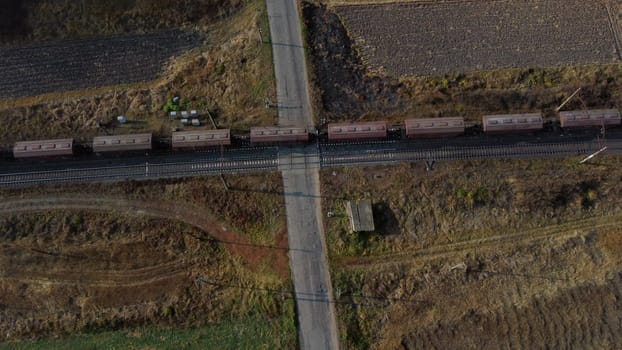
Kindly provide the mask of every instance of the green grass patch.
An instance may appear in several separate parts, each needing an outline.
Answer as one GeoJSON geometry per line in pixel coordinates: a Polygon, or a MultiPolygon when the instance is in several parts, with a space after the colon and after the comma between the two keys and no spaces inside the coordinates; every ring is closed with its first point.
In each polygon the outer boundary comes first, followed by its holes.
{"type": "Polygon", "coordinates": [[[138,328],[130,330],[108,331],[98,333],[74,335],[59,339],[44,339],[33,341],[25,341],[0,344],[0,349],[46,349],[62,350],[77,349],[107,349],[111,350],[118,349],[241,349],[292,349],[297,347],[295,320],[293,302],[289,301],[285,311],[280,317],[270,319],[260,315],[251,316],[244,319],[230,320],[196,329],[176,329],[153,327],[138,328]]]}

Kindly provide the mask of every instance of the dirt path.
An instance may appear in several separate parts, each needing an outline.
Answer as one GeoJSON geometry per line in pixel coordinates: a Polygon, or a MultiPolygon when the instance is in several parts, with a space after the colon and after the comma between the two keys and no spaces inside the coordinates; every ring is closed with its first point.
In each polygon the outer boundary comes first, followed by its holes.
{"type": "Polygon", "coordinates": [[[129,216],[143,215],[182,222],[192,226],[208,234],[220,243],[225,244],[230,252],[241,257],[249,268],[257,268],[262,262],[271,261],[271,267],[282,277],[289,278],[286,232],[280,233],[275,246],[268,246],[255,244],[248,238],[232,231],[214,218],[212,213],[207,212],[201,208],[183,203],[167,201],[150,201],[108,197],[91,197],[77,194],[53,197],[39,197],[24,199],[7,200],[0,203],[0,215],[6,216],[27,212],[54,210],[78,210],[118,212],[129,216]]]}
{"type": "Polygon", "coordinates": [[[421,260],[426,260],[448,256],[469,249],[476,249],[480,250],[497,249],[505,245],[511,244],[515,245],[537,240],[550,239],[556,239],[567,237],[577,236],[586,231],[598,228],[603,228],[611,226],[618,226],[622,218],[622,214],[603,217],[598,217],[541,228],[534,229],[522,232],[510,234],[504,234],[441,245],[414,251],[408,251],[377,256],[363,257],[349,257],[338,259],[337,265],[351,269],[374,265],[403,262],[411,262],[421,260]]]}

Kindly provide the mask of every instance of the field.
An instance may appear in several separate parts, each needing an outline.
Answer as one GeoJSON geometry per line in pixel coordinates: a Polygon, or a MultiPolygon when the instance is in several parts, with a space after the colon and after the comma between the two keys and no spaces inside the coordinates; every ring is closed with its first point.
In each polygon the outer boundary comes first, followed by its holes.
{"type": "Polygon", "coordinates": [[[9,343],[4,345],[0,344],[0,349],[18,349],[22,350],[37,349],[73,350],[78,349],[222,349],[236,350],[241,349],[290,349],[296,347],[296,332],[293,311],[293,302],[281,318],[267,319],[257,316],[253,316],[242,319],[227,320],[214,325],[193,329],[173,329],[154,327],[145,327],[122,331],[109,331],[90,334],[73,335],[65,338],[57,339],[47,339],[9,343]]]}
{"type": "Polygon", "coordinates": [[[109,0],[102,1],[88,0],[77,2],[70,0],[5,0],[3,4],[3,10],[0,14],[0,45],[22,45],[26,43],[45,42],[108,35],[161,31],[180,28],[202,28],[214,21],[230,16],[244,6],[237,0],[109,0]]]}
{"type": "MultiPolygon", "coordinates": [[[[1,191],[0,230],[3,242],[0,246],[0,339],[7,340],[124,329],[147,326],[174,327],[199,327],[224,321],[259,317],[276,320],[287,315],[293,317],[286,245],[284,210],[280,177],[274,174],[260,176],[227,178],[232,191],[225,190],[217,178],[105,185],[78,185],[1,191]]],[[[288,342],[296,337],[285,336],[288,342]]]]}
{"type": "MultiPolygon", "coordinates": [[[[383,33],[373,26],[346,20],[348,12],[368,11],[366,6],[342,6],[330,7],[304,2],[303,13],[308,31],[307,38],[310,56],[312,79],[315,85],[313,93],[318,119],[323,122],[350,120],[387,120],[396,122],[415,117],[463,116],[468,120],[478,120],[483,114],[543,111],[548,116],[553,116],[553,110],[578,87],[582,88],[578,98],[573,99],[565,108],[570,109],[582,108],[581,100],[590,108],[622,106],[622,67],[621,62],[568,65],[572,61],[584,57],[584,52],[566,53],[565,62],[563,66],[535,66],[520,67],[519,62],[511,65],[520,68],[508,68],[478,71],[462,71],[462,66],[458,64],[449,73],[431,72],[425,76],[395,76],[373,66],[369,58],[375,52],[367,52],[353,27],[362,26],[375,33],[383,33]]],[[[390,7],[405,6],[415,12],[419,9],[452,6],[457,8],[488,5],[488,1],[454,2],[433,2],[384,5],[390,7]]],[[[510,8],[521,5],[496,0],[494,7],[501,13],[509,13],[503,6],[510,8]]],[[[529,14],[523,13],[522,18],[514,20],[513,25],[534,22],[529,14]]],[[[384,43],[396,43],[400,33],[396,32],[385,38],[384,43]]],[[[609,27],[603,26],[587,32],[604,33],[609,27]]],[[[601,51],[597,54],[614,56],[613,48],[607,52],[601,51]]],[[[417,31],[421,26],[411,25],[405,31],[417,31]]],[[[417,64],[402,64],[403,69],[409,69],[417,64]]],[[[383,11],[375,11],[372,16],[383,16],[383,11]]],[[[610,34],[604,42],[613,43],[613,38],[610,34]]],[[[479,25],[473,25],[471,32],[475,33],[479,25]]],[[[622,16],[622,5],[617,12],[622,16]]],[[[482,20],[493,20],[487,17],[482,20]]]]}
{"type": "Polygon", "coordinates": [[[531,0],[524,2],[501,1],[479,2],[437,2],[335,7],[335,9],[356,41],[364,59],[371,67],[382,69],[392,76],[411,75],[433,75],[465,71],[520,67],[540,67],[610,62],[620,59],[613,30],[604,1],[587,2],[576,0],[570,1],[531,0]]]}
{"type": "Polygon", "coordinates": [[[194,329],[174,329],[154,327],[145,327],[122,331],[110,331],[87,334],[74,335],[59,339],[45,339],[34,341],[24,341],[0,345],[0,349],[18,349],[22,350],[39,349],[71,350],[76,349],[209,349],[290,349],[296,347],[296,332],[293,311],[293,301],[281,318],[267,319],[257,316],[253,316],[242,319],[227,320],[216,324],[194,329]]]}
{"type": "Polygon", "coordinates": [[[4,77],[0,83],[0,99],[39,95],[54,92],[141,82],[154,80],[162,73],[168,60],[202,44],[198,33],[175,31],[157,33],[121,35],[94,39],[86,39],[22,47],[0,48],[0,54],[3,58],[3,63],[0,67],[0,74],[4,77]]]}
{"type": "Polygon", "coordinates": [[[322,175],[323,209],[335,212],[335,217],[325,221],[334,288],[344,348],[500,348],[610,348],[621,342],[622,321],[620,300],[622,247],[620,198],[622,194],[620,158],[605,157],[589,166],[578,166],[575,160],[451,162],[441,163],[430,173],[421,165],[401,165],[391,168],[361,168],[324,171],[322,175]],[[372,233],[349,234],[343,199],[369,199],[373,202],[376,231],[372,233]]]}
{"type": "MultiPolygon", "coordinates": [[[[272,125],[276,120],[276,111],[266,109],[263,100],[267,97],[273,99],[275,92],[272,64],[271,47],[259,39],[259,27],[267,34],[267,16],[264,2],[252,1],[221,13],[218,4],[208,7],[216,13],[196,19],[197,26],[190,28],[206,38],[206,45],[173,58],[157,80],[143,83],[119,85],[68,91],[59,91],[37,96],[0,100],[0,122],[4,126],[0,132],[0,144],[10,144],[18,140],[67,137],[71,136],[84,143],[94,136],[103,133],[117,132],[121,133],[150,131],[159,136],[170,136],[171,127],[183,127],[179,121],[170,121],[163,109],[169,99],[176,95],[182,97],[183,107],[198,109],[204,116],[202,123],[211,128],[211,122],[204,115],[208,110],[218,126],[244,130],[255,125],[272,125]],[[110,123],[119,115],[125,115],[129,122],[125,125],[117,125],[121,130],[97,130],[97,122],[110,123]]],[[[61,38],[74,40],[74,36],[67,34],[61,38]]],[[[168,11],[159,15],[168,17],[168,11]]],[[[100,2],[92,2],[93,7],[100,2]]],[[[158,17],[162,22],[167,19],[158,17]]],[[[90,38],[95,42],[101,40],[90,38]]]]}

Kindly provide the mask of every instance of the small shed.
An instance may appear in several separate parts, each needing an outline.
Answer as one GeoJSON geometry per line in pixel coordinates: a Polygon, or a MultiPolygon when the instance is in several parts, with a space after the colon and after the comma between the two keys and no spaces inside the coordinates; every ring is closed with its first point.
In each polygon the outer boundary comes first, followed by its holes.
{"type": "Polygon", "coordinates": [[[352,232],[357,232],[374,231],[375,227],[373,217],[373,213],[371,204],[371,200],[362,200],[358,201],[346,201],[346,211],[351,223],[351,228],[352,232]]]}

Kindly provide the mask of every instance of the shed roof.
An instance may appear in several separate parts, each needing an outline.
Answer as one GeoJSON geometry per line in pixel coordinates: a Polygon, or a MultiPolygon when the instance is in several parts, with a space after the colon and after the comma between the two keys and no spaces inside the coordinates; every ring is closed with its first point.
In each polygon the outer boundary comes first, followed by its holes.
{"type": "Polygon", "coordinates": [[[361,200],[359,201],[350,201],[346,202],[346,211],[350,219],[351,223],[351,230],[355,232],[374,231],[375,229],[373,217],[373,213],[370,200],[361,200]]]}

